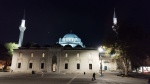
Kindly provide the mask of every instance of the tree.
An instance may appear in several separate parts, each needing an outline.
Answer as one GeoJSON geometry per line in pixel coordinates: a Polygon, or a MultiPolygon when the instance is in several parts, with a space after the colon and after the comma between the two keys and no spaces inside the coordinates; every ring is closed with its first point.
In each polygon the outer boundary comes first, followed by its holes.
{"type": "Polygon", "coordinates": [[[6,69],[9,64],[10,66],[12,55],[13,55],[13,51],[14,49],[18,49],[18,44],[16,44],[12,42],[8,43],[6,43],[4,44],[6,51],[4,53],[6,54],[3,56],[3,60],[7,61],[6,62],[4,65],[4,68],[2,69],[6,69]]]}
{"type": "MultiPolygon", "coordinates": [[[[148,43],[150,38],[149,37],[148,35],[141,26],[132,24],[124,24],[120,26],[118,30],[118,37],[120,41],[119,43],[118,41],[118,47],[119,45],[121,49],[119,49],[123,51],[122,56],[123,54],[123,59],[125,59],[125,63],[126,62],[130,61],[132,65],[133,68],[138,68],[138,67],[143,65],[143,63],[149,54],[148,50],[150,46],[149,47],[149,43],[148,43]]],[[[126,64],[127,70],[129,65],[127,62],[126,64]]],[[[127,71],[126,72],[127,74],[127,71]]]]}
{"type": "Polygon", "coordinates": [[[146,33],[145,33],[143,28],[141,26],[127,23],[124,23],[120,25],[116,32],[113,32],[117,35],[114,35],[112,32],[111,35],[112,36],[108,35],[110,37],[106,38],[103,42],[103,45],[110,47],[112,47],[113,52],[117,55],[119,56],[114,57],[121,60],[122,60],[122,61],[124,68],[124,74],[127,75],[128,75],[128,70],[130,63],[136,67],[142,65],[142,62],[146,59],[146,55],[149,53],[147,52],[150,46],[147,43],[149,38],[148,38],[146,33]],[[113,38],[112,35],[112,33],[113,34],[113,38]]]}
{"type": "Polygon", "coordinates": [[[14,43],[15,42],[11,42],[9,43],[5,43],[5,46],[8,52],[7,54],[10,56],[14,55],[13,54],[13,50],[15,49],[18,49],[18,44],[14,43]]]}

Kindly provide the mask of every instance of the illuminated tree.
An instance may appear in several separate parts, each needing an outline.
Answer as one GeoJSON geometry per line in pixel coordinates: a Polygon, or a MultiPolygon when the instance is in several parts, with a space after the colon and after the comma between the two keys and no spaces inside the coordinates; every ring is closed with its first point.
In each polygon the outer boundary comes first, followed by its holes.
{"type": "Polygon", "coordinates": [[[13,54],[13,49],[17,49],[18,48],[18,44],[16,44],[12,42],[8,43],[5,43],[4,46],[3,50],[5,50],[3,53],[3,58],[1,58],[7,62],[4,64],[4,68],[2,69],[4,69],[8,68],[6,67],[10,65],[12,56],[13,54]]]}
{"type": "Polygon", "coordinates": [[[12,56],[13,55],[13,51],[14,49],[18,49],[18,44],[11,42],[9,43],[5,43],[5,46],[8,51],[8,55],[12,56]]]}

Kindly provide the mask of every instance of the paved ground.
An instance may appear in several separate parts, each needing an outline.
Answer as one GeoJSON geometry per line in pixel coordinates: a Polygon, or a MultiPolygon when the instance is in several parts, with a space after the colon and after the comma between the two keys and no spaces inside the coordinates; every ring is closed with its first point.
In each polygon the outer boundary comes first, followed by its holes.
{"type": "Polygon", "coordinates": [[[39,74],[33,74],[33,75],[29,73],[14,73],[4,72],[0,72],[0,84],[147,84],[147,80],[149,79],[136,78],[128,77],[124,77],[116,76],[116,73],[104,73],[104,75],[105,76],[101,77],[97,74],[96,75],[96,80],[94,81],[90,80],[92,79],[92,74],[84,74],[86,75],[80,74],[62,74],[46,73],[42,76],[39,72],[39,74]]]}

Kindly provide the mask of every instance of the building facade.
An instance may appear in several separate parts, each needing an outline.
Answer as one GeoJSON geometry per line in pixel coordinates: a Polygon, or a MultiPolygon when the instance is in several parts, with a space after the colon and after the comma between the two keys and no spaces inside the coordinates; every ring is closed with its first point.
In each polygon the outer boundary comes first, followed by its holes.
{"type": "Polygon", "coordinates": [[[102,59],[99,57],[99,53],[97,49],[87,48],[74,48],[56,47],[50,47],[46,48],[22,48],[14,50],[11,69],[15,72],[32,72],[30,71],[40,72],[44,71],[45,72],[50,72],[67,73],[81,73],[85,72],[88,73],[92,73],[94,72],[99,73],[101,68],[100,69],[101,65],[100,63],[102,63],[102,70],[109,71],[116,70],[117,68],[116,61],[111,59],[111,57],[107,57],[103,56],[102,59]]]}

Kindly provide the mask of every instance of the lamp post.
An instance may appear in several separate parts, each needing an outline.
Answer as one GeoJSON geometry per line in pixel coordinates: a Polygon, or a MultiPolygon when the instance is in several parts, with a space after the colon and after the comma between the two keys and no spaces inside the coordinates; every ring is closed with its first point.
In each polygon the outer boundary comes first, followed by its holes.
{"type": "Polygon", "coordinates": [[[102,76],[102,56],[100,55],[103,51],[103,48],[101,47],[98,48],[99,53],[100,63],[100,76],[102,76]]]}

